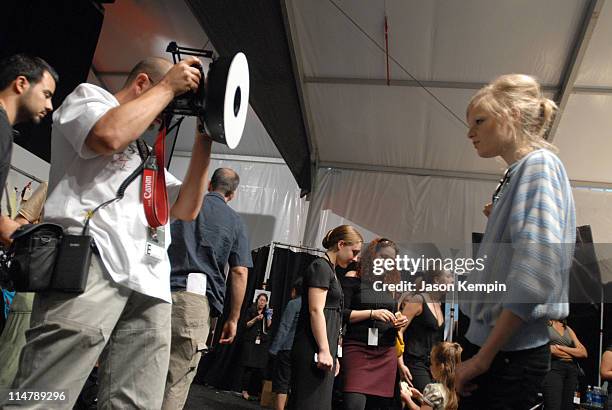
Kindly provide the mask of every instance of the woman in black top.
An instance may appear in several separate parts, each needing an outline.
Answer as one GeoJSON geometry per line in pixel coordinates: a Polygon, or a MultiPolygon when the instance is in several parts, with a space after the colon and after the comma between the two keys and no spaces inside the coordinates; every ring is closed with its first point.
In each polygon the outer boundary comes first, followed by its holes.
{"type": "Polygon", "coordinates": [[[271,325],[271,318],[267,308],[268,298],[267,294],[263,293],[258,295],[255,303],[246,311],[246,328],[243,337],[244,340],[242,348],[241,362],[243,367],[242,382],[242,397],[247,400],[250,398],[248,391],[251,380],[253,374],[259,372],[266,367],[268,355],[268,336],[267,331],[271,325]]]}
{"type": "Polygon", "coordinates": [[[316,258],[305,271],[303,279],[302,306],[297,325],[291,357],[292,369],[291,391],[289,401],[289,409],[331,409],[332,393],[334,377],[339,372],[339,364],[337,358],[338,341],[341,329],[342,291],[339,281],[334,271],[335,265],[346,266],[359,254],[363,240],[361,236],[353,226],[342,225],[328,232],[323,241],[323,246],[327,251],[324,258],[316,258]]]}
{"type": "Polygon", "coordinates": [[[607,410],[612,410],[612,343],[609,344],[606,350],[603,354],[600,367],[600,372],[602,381],[608,381],[608,385],[607,410]]]}
{"type": "MultiPolygon", "coordinates": [[[[400,372],[403,378],[412,382],[413,386],[422,392],[426,385],[433,382],[430,370],[430,353],[432,348],[444,339],[444,315],[441,304],[444,294],[439,292],[417,292],[407,298],[406,302],[402,304],[402,313],[407,317],[408,325],[402,330],[405,347],[403,356],[400,360],[400,372]]],[[[423,274],[422,281],[428,284],[452,283],[452,275],[444,271],[430,270],[423,274]]],[[[416,289],[421,289],[421,283],[417,283],[416,289]]]]}
{"type": "Polygon", "coordinates": [[[373,274],[374,259],[395,259],[398,252],[397,246],[390,240],[379,238],[371,242],[362,253],[357,278],[344,278],[343,287],[345,298],[344,321],[347,325],[347,330],[343,340],[344,406],[346,410],[362,410],[367,408],[389,408],[393,397],[398,363],[395,345],[397,333],[397,329],[407,324],[407,319],[400,313],[396,311],[396,303],[391,293],[382,291],[379,285],[383,283],[398,283],[400,273],[394,270],[379,276],[373,274]]]}
{"type": "Polygon", "coordinates": [[[574,394],[578,381],[578,370],[575,358],[587,358],[587,351],[571,328],[567,326],[566,321],[549,320],[549,330],[551,357],[551,367],[542,384],[545,410],[571,410],[574,408],[573,401],[574,394]]]}

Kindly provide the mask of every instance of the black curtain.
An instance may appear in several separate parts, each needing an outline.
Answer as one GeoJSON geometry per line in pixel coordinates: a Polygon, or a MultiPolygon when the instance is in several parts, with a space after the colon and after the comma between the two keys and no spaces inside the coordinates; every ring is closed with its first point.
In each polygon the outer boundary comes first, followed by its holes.
{"type": "MultiPolygon", "coordinates": [[[[245,326],[244,320],[246,311],[251,304],[256,290],[263,287],[268,257],[270,250],[268,245],[252,252],[254,268],[250,269],[245,296],[242,305],[236,340],[230,345],[222,345],[218,344],[223,324],[229,313],[231,305],[231,274],[228,280],[227,291],[223,314],[217,322],[213,340],[213,346],[207,354],[201,359],[195,383],[207,384],[223,390],[240,390],[240,383],[242,372],[240,360],[242,337],[245,326]]],[[[270,277],[266,289],[271,291],[270,307],[274,309],[273,321],[270,333],[272,340],[276,332],[283,311],[290,297],[291,285],[296,277],[302,275],[303,271],[315,257],[307,253],[293,251],[281,248],[275,248],[273,258],[270,277]]]]}
{"type": "MultiPolygon", "coordinates": [[[[17,53],[28,53],[45,59],[58,73],[60,77],[53,99],[53,105],[56,109],[78,84],[86,81],[93,58],[104,17],[104,8],[97,1],[73,0],[50,1],[46,0],[3,0],[0,16],[0,57],[4,57],[17,53]]],[[[46,161],[50,160],[51,117],[49,114],[40,125],[28,124],[20,124],[17,128],[21,134],[14,139],[16,143],[46,161]]]]}
{"type": "Polygon", "coordinates": [[[270,276],[271,306],[274,310],[274,318],[271,330],[272,335],[275,335],[279,325],[282,314],[291,296],[290,294],[293,283],[298,276],[302,276],[303,272],[308,266],[317,256],[303,252],[294,252],[288,249],[279,248],[275,248],[273,262],[270,276]]]}

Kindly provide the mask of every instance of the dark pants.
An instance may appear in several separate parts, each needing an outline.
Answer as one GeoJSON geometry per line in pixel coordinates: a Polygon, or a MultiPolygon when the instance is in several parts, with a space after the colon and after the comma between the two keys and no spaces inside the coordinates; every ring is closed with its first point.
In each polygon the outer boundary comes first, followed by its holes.
{"type": "Polygon", "coordinates": [[[243,367],[242,377],[241,381],[242,391],[246,391],[250,393],[254,391],[258,394],[261,392],[262,369],[258,368],[248,367],[243,367]],[[257,386],[254,386],[255,382],[257,386]],[[252,377],[255,376],[255,379],[252,377]]]}
{"type": "Polygon", "coordinates": [[[426,359],[420,358],[419,359],[405,356],[404,359],[405,363],[409,370],[412,376],[412,383],[415,388],[422,392],[427,384],[434,383],[430,371],[430,363],[426,359]]]}
{"type": "Polygon", "coordinates": [[[391,408],[393,402],[393,398],[374,396],[360,393],[344,392],[344,410],[387,410],[391,408]]]}
{"type": "Polygon", "coordinates": [[[272,391],[276,393],[287,394],[289,390],[289,385],[291,377],[291,350],[280,350],[276,356],[276,359],[274,363],[274,371],[272,381],[272,391]]]}
{"type": "Polygon", "coordinates": [[[546,376],[542,385],[545,407],[546,410],[574,410],[573,399],[574,394],[578,381],[578,373],[576,364],[572,361],[565,361],[554,359],[551,362],[551,369],[546,376]]]}
{"type": "MultiPolygon", "coordinates": [[[[548,344],[541,347],[513,352],[499,352],[495,357],[488,371],[471,381],[479,387],[468,397],[460,397],[459,410],[528,410],[538,403],[537,397],[541,387],[542,381],[550,368],[550,350],[548,344]]],[[[466,361],[478,352],[479,348],[464,339],[461,343],[463,348],[462,361],[466,361]]]]}

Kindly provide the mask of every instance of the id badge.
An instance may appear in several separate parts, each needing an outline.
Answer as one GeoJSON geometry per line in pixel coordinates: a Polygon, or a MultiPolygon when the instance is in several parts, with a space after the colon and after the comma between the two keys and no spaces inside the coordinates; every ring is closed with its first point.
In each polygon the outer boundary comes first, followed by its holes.
{"type": "Polygon", "coordinates": [[[378,346],[378,328],[369,328],[368,331],[368,346],[378,346]]]}
{"type": "Polygon", "coordinates": [[[257,345],[261,344],[261,340],[259,336],[255,339],[255,344],[257,345]]]}
{"type": "Polygon", "coordinates": [[[166,252],[165,245],[165,231],[164,226],[159,226],[161,227],[155,228],[147,227],[147,235],[145,251],[145,255],[155,260],[159,261],[163,260],[166,252]]]}
{"type": "Polygon", "coordinates": [[[339,345],[338,344],[337,355],[338,358],[342,358],[342,347],[343,346],[339,345]]]}

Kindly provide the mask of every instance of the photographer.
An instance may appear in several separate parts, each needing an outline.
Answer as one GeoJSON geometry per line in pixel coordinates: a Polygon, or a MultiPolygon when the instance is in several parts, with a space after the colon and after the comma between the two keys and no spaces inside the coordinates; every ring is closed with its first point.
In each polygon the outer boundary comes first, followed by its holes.
{"type": "MultiPolygon", "coordinates": [[[[4,190],[10,166],[14,131],[12,127],[16,124],[30,121],[38,124],[53,109],[51,100],[55,91],[58,75],[50,65],[40,58],[17,54],[0,61],[0,189],[4,190]]],[[[0,216],[0,241],[6,245],[10,244],[10,236],[20,225],[6,216],[0,216]]]]}
{"type": "MultiPolygon", "coordinates": [[[[114,95],[99,87],[82,83],[68,97],[54,115],[49,195],[45,210],[45,221],[61,224],[67,233],[80,234],[86,220],[90,216],[90,235],[95,239],[96,249],[91,259],[85,292],[79,295],[53,291],[36,294],[31,324],[13,388],[21,390],[39,390],[43,388],[64,391],[68,400],[66,408],[72,408],[87,377],[99,357],[100,363],[99,408],[161,408],[170,352],[170,328],[171,302],[169,280],[170,267],[165,249],[169,243],[169,224],[153,229],[148,227],[140,196],[141,177],[129,185],[123,198],[108,205],[91,216],[94,208],[116,196],[117,189],[143,160],[135,142],[159,116],[162,111],[176,96],[197,88],[200,81],[200,71],[191,65],[200,64],[198,59],[190,57],[174,65],[162,58],[149,58],[139,63],[131,72],[123,88],[114,95]],[[162,250],[154,255],[146,252],[156,240],[162,250]]],[[[191,161],[183,184],[166,172],[170,214],[174,219],[193,220],[201,208],[210,156],[211,142],[207,136],[198,133],[195,138],[191,161]]]]}

